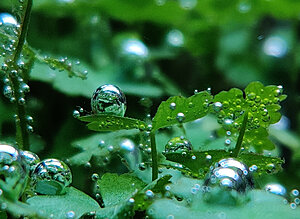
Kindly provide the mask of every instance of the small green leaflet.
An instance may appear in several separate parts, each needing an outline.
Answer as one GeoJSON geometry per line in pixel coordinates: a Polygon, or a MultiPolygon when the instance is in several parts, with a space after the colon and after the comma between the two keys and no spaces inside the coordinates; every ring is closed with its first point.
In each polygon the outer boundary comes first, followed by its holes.
{"type": "Polygon", "coordinates": [[[27,201],[28,204],[36,209],[39,209],[44,213],[42,214],[47,216],[54,215],[51,217],[59,219],[62,218],[67,218],[67,213],[71,211],[75,213],[76,218],[78,218],[82,215],[87,212],[94,211],[100,209],[100,207],[96,201],[87,195],[80,191],[72,187],[66,188],[66,194],[62,195],[41,195],[30,198],[27,201]]]}
{"type": "Polygon", "coordinates": [[[188,98],[183,97],[181,96],[177,96],[171,97],[167,100],[162,102],[159,107],[156,114],[153,119],[153,122],[152,126],[154,131],[164,127],[170,126],[182,122],[188,122],[204,117],[209,111],[209,105],[212,100],[212,96],[208,92],[204,91],[196,94],[188,98]],[[183,117],[180,118],[180,114],[183,114],[183,117]]]}
{"type": "Polygon", "coordinates": [[[131,197],[133,193],[142,189],[145,185],[145,183],[143,182],[138,178],[129,174],[125,174],[118,176],[117,174],[107,173],[102,176],[100,180],[96,181],[99,186],[100,192],[104,202],[105,206],[105,207],[117,205],[131,197]]]}
{"type": "MultiPolygon", "coordinates": [[[[169,153],[165,155],[167,160],[179,163],[188,168],[192,171],[193,175],[199,178],[204,178],[206,174],[209,170],[209,167],[217,162],[222,159],[231,157],[230,153],[223,150],[210,150],[212,151],[196,152],[187,152],[186,154],[178,153],[169,153]]],[[[283,162],[280,158],[272,157],[267,157],[262,155],[251,153],[241,153],[237,159],[242,161],[249,167],[255,165],[258,167],[255,173],[259,175],[270,173],[275,173],[281,170],[281,165],[283,162]]]]}
{"type": "Polygon", "coordinates": [[[130,118],[111,115],[107,115],[103,114],[104,115],[91,115],[80,117],[78,119],[85,122],[89,122],[87,125],[90,130],[97,131],[112,131],[123,130],[138,129],[143,130],[147,127],[146,123],[137,119],[130,118]]]}

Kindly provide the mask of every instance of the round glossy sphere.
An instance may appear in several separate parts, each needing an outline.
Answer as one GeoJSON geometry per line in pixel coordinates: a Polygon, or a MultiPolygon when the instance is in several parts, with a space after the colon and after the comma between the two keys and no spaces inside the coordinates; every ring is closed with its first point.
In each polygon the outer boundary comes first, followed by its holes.
{"type": "Polygon", "coordinates": [[[29,167],[30,175],[33,172],[36,166],[40,161],[40,158],[34,153],[30,151],[20,151],[21,156],[22,156],[24,161],[27,165],[29,167]]]}
{"type": "Polygon", "coordinates": [[[190,151],[192,150],[192,146],[191,142],[187,139],[183,137],[175,137],[168,141],[168,142],[165,147],[165,153],[167,153],[178,152],[178,153],[190,151]]]}
{"type": "Polygon", "coordinates": [[[12,25],[16,26],[18,24],[16,19],[11,14],[7,13],[0,13],[0,24],[8,25],[12,25]]]}
{"type": "Polygon", "coordinates": [[[31,175],[34,189],[37,193],[51,195],[60,194],[64,192],[64,189],[72,183],[72,175],[69,167],[63,162],[59,160],[55,159],[45,159],[37,164],[35,169],[32,173],[31,175]]]}
{"type": "Polygon", "coordinates": [[[110,114],[118,116],[124,116],[126,109],[126,98],[124,94],[117,86],[109,84],[105,84],[107,85],[103,85],[96,89],[91,99],[91,104],[92,112],[95,114],[110,114]]]}
{"type": "Polygon", "coordinates": [[[20,155],[18,150],[12,146],[4,144],[0,144],[0,187],[3,192],[4,196],[9,199],[18,199],[22,193],[26,185],[27,181],[28,170],[26,165],[23,161],[20,155]]]}
{"type": "Polygon", "coordinates": [[[253,179],[247,166],[239,161],[236,160],[232,158],[227,158],[229,159],[223,159],[218,162],[213,166],[210,168],[210,172],[207,174],[206,179],[204,183],[205,186],[212,186],[219,185],[221,188],[231,190],[235,190],[238,192],[246,192],[247,189],[250,189],[254,187],[253,179]]]}

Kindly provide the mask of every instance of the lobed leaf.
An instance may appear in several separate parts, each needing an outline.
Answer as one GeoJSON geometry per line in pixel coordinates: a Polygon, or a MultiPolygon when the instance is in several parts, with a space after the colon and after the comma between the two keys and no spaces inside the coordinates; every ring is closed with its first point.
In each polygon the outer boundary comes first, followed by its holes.
{"type": "Polygon", "coordinates": [[[183,97],[181,96],[177,96],[171,97],[167,100],[162,102],[159,107],[153,119],[153,130],[157,130],[161,128],[169,126],[183,122],[183,123],[188,122],[204,117],[210,111],[209,104],[213,98],[208,92],[204,91],[196,94],[188,98],[183,97]],[[181,112],[184,116],[179,118],[181,112]]]}
{"type": "Polygon", "coordinates": [[[129,174],[125,174],[118,176],[117,174],[107,173],[102,176],[100,180],[97,181],[104,203],[106,207],[117,205],[131,197],[133,193],[134,193],[142,189],[145,185],[145,183],[143,182],[138,178],[129,174]]]}
{"type": "Polygon", "coordinates": [[[28,204],[36,209],[40,209],[43,213],[43,214],[50,218],[51,214],[53,218],[67,218],[67,213],[71,211],[75,212],[76,218],[77,218],[87,212],[94,211],[100,209],[100,207],[96,201],[87,195],[73,187],[66,188],[66,194],[62,195],[41,195],[30,198],[27,201],[28,204]]]}
{"type": "Polygon", "coordinates": [[[122,130],[139,129],[143,130],[147,127],[146,123],[140,120],[126,117],[115,116],[111,115],[91,115],[87,116],[79,117],[79,120],[90,123],[87,125],[90,130],[99,131],[113,131],[122,130]]]}

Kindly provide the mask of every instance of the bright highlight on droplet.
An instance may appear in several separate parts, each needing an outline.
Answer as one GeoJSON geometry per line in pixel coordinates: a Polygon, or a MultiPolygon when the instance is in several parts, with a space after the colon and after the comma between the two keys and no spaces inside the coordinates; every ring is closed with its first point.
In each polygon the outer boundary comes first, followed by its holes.
{"type": "Polygon", "coordinates": [[[18,24],[16,19],[11,14],[7,13],[0,13],[0,24],[8,25],[12,25],[16,26],[18,24]]]}
{"type": "Polygon", "coordinates": [[[144,43],[139,40],[134,39],[130,39],[123,42],[122,46],[124,53],[129,55],[136,56],[143,58],[147,58],[148,54],[148,49],[145,45],[144,43]]]}
{"type": "Polygon", "coordinates": [[[181,31],[174,29],[175,30],[171,30],[167,35],[167,42],[172,46],[177,47],[181,47],[184,43],[184,36],[181,31]]]}

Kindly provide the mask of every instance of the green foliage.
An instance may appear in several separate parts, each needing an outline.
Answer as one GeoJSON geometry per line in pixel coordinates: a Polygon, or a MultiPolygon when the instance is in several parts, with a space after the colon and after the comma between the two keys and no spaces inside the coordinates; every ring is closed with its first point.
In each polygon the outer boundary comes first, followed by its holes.
{"type": "Polygon", "coordinates": [[[209,104],[212,99],[212,97],[209,93],[204,91],[205,92],[200,92],[188,98],[180,96],[171,97],[167,101],[163,101],[160,105],[153,119],[153,130],[157,130],[164,127],[169,126],[183,122],[188,122],[204,117],[209,111],[209,104]],[[183,118],[178,118],[180,113],[184,113],[183,118]]]}
{"type": "Polygon", "coordinates": [[[133,176],[128,174],[124,174],[119,176],[116,174],[107,173],[102,176],[100,181],[99,179],[97,183],[99,187],[100,192],[102,196],[104,203],[106,207],[117,205],[124,201],[129,199],[133,194],[142,189],[145,185],[141,180],[136,177],[133,176]]]}
{"type": "Polygon", "coordinates": [[[30,198],[27,201],[28,204],[35,209],[40,209],[43,215],[47,215],[48,218],[51,215],[56,218],[66,218],[69,211],[73,211],[77,217],[79,217],[84,213],[91,211],[94,211],[100,208],[97,202],[82,192],[72,187],[69,187],[64,195],[41,195],[30,198]]]}
{"type": "MultiPolygon", "coordinates": [[[[200,152],[178,153],[169,153],[165,155],[168,160],[181,164],[188,168],[192,171],[193,175],[200,178],[204,178],[209,170],[210,166],[222,159],[230,157],[230,153],[223,150],[213,150],[209,151],[200,152]]],[[[258,167],[256,173],[260,176],[266,174],[275,173],[281,170],[281,165],[283,162],[280,158],[274,157],[269,157],[257,154],[251,153],[242,153],[236,158],[249,166],[255,165],[258,167]]]]}
{"type": "Polygon", "coordinates": [[[147,126],[145,122],[136,119],[124,117],[108,115],[91,115],[89,116],[84,116],[79,118],[80,120],[85,122],[89,122],[89,124],[87,125],[90,130],[99,131],[113,131],[122,130],[139,129],[144,130],[147,126]]]}

